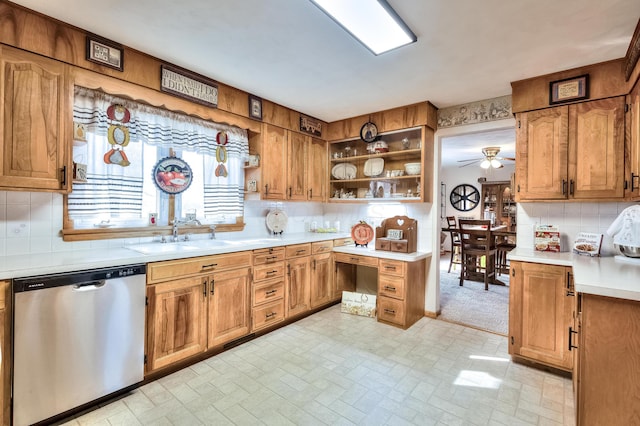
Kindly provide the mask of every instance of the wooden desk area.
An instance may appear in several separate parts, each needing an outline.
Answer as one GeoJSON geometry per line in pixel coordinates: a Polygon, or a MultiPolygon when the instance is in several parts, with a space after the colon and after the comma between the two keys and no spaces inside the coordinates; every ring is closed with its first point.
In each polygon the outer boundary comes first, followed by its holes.
{"type": "Polygon", "coordinates": [[[426,276],[428,264],[426,259],[432,255],[430,253],[418,252],[411,254],[397,254],[389,252],[382,252],[371,249],[358,247],[334,247],[335,278],[336,292],[356,291],[358,265],[377,269],[377,321],[407,329],[424,316],[425,306],[426,276]]]}

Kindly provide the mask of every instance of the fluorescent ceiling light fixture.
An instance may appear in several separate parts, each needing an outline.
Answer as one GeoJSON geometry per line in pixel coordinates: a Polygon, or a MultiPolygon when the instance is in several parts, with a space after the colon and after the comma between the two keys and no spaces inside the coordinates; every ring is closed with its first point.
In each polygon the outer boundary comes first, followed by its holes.
{"type": "Polygon", "coordinates": [[[385,0],[310,0],[340,25],[373,53],[377,55],[414,42],[418,39],[415,35],[385,0]]]}

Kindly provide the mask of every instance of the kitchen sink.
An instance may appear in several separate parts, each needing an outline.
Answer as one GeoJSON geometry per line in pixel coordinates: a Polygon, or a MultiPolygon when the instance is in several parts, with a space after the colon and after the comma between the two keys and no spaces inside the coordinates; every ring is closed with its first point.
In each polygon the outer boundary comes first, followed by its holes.
{"type": "Polygon", "coordinates": [[[176,253],[196,250],[200,250],[202,248],[200,247],[189,244],[192,242],[183,242],[165,243],[155,242],[153,243],[127,246],[128,249],[144,254],[153,254],[172,253],[176,253]]]}

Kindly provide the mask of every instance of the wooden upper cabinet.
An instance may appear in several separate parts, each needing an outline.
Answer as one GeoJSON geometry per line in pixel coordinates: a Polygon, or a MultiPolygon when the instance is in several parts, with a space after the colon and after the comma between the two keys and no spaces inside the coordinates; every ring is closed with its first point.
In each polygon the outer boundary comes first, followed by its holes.
{"type": "Polygon", "coordinates": [[[70,175],[68,150],[71,143],[71,126],[72,116],[70,112],[72,93],[68,86],[63,63],[4,46],[0,46],[0,116],[2,155],[0,178],[0,187],[7,189],[22,190],[35,190],[68,192],[70,175]]]}
{"type": "Polygon", "coordinates": [[[624,198],[624,97],[613,98],[576,104],[569,106],[569,197],[579,199],[624,198]]]}
{"type": "Polygon", "coordinates": [[[327,159],[327,142],[323,140],[315,138],[311,138],[308,149],[308,158],[307,163],[308,167],[307,178],[307,185],[308,189],[307,194],[307,200],[321,202],[325,201],[327,182],[328,171],[326,157],[327,159]]]}
{"type": "Polygon", "coordinates": [[[608,99],[580,103],[524,113],[517,114],[516,201],[575,199],[585,200],[612,199],[622,199],[624,195],[624,162],[625,158],[624,133],[624,96],[608,99]]]}
{"type": "Polygon", "coordinates": [[[626,127],[627,139],[630,145],[630,162],[628,170],[629,175],[628,177],[629,183],[628,188],[627,197],[634,200],[640,199],[640,84],[636,84],[635,89],[629,94],[629,102],[630,106],[628,114],[628,120],[626,120],[626,127]]]}
{"type": "Polygon", "coordinates": [[[262,189],[263,199],[267,199],[284,200],[286,188],[286,172],[285,168],[286,164],[287,146],[287,132],[285,129],[267,124],[263,124],[263,140],[261,156],[262,158],[262,189]]]}
{"type": "Polygon", "coordinates": [[[287,177],[286,199],[294,201],[306,201],[307,197],[307,151],[309,142],[311,138],[303,134],[291,131],[287,131],[287,167],[286,171],[287,177]]]}
{"type": "Polygon", "coordinates": [[[563,106],[537,111],[517,114],[516,145],[516,200],[566,199],[568,142],[568,106],[563,106]]]}

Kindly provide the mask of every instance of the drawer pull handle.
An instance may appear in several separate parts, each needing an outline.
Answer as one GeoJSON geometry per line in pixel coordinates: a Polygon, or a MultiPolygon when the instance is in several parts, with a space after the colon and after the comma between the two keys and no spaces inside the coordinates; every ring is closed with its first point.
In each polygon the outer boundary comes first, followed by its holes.
{"type": "Polygon", "coordinates": [[[267,276],[275,274],[279,271],[275,270],[270,270],[272,271],[267,271],[266,274],[267,276]]]}
{"type": "Polygon", "coordinates": [[[275,295],[277,292],[277,290],[273,289],[265,292],[265,296],[268,297],[275,295]]]}
{"type": "Polygon", "coordinates": [[[396,311],[394,310],[385,308],[384,311],[387,314],[395,315],[396,313],[396,311]]]}
{"type": "Polygon", "coordinates": [[[211,263],[213,264],[202,265],[202,269],[208,269],[218,266],[217,263],[211,263]]]}
{"type": "Polygon", "coordinates": [[[386,271],[387,270],[396,271],[396,267],[394,266],[385,266],[386,271]]]}
{"type": "Polygon", "coordinates": [[[390,291],[396,291],[396,287],[389,286],[385,286],[384,289],[390,291]]]}
{"type": "Polygon", "coordinates": [[[351,257],[350,260],[353,262],[357,263],[359,262],[359,258],[355,257],[351,257]]]}
{"type": "Polygon", "coordinates": [[[267,320],[274,319],[277,314],[276,312],[272,312],[270,313],[265,315],[265,319],[267,320]]]}
{"type": "Polygon", "coordinates": [[[578,332],[572,329],[574,328],[570,327],[569,326],[568,345],[568,350],[570,351],[573,349],[578,349],[578,346],[573,345],[572,338],[573,334],[578,334],[578,332]]]}
{"type": "Polygon", "coordinates": [[[306,249],[300,249],[296,251],[296,254],[304,254],[306,251],[306,249]]]}
{"type": "Polygon", "coordinates": [[[277,256],[267,256],[266,259],[267,262],[272,262],[276,260],[277,258],[277,256]]]}

